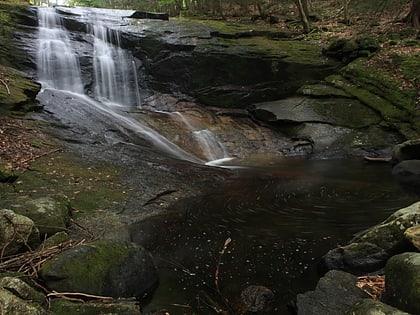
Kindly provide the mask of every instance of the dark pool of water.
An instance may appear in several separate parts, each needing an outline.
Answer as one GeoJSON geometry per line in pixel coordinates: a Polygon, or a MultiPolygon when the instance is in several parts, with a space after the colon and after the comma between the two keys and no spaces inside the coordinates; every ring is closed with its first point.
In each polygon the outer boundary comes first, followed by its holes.
{"type": "MultiPolygon", "coordinates": [[[[299,293],[314,289],[319,277],[316,268],[317,260],[330,249],[347,243],[354,234],[383,220],[391,213],[418,200],[420,196],[404,191],[392,178],[390,164],[368,164],[361,161],[329,161],[283,160],[267,162],[262,166],[236,170],[237,174],[217,189],[208,192],[202,196],[174,205],[173,210],[187,215],[175,219],[161,220],[155,224],[153,233],[159,236],[149,243],[159,269],[160,285],[149,304],[144,308],[146,312],[159,309],[167,309],[170,314],[215,314],[198,297],[201,290],[224,309],[229,309],[222,300],[228,300],[231,307],[237,308],[241,290],[251,284],[267,286],[275,293],[275,309],[271,314],[287,314],[287,303],[299,293]],[[233,240],[221,257],[220,253],[227,238],[233,240]],[[215,272],[217,268],[220,273],[218,291],[215,283],[215,272]]],[[[150,234],[150,227],[138,225],[138,235],[150,234]]]]}

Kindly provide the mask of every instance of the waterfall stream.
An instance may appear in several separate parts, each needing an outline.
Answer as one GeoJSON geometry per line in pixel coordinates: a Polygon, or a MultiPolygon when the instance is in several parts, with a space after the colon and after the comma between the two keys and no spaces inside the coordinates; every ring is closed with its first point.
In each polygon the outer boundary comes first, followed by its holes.
{"type": "MultiPolygon", "coordinates": [[[[91,26],[89,32],[94,37],[92,59],[94,74],[93,93],[94,99],[85,94],[77,50],[72,48],[72,43],[64,26],[62,19],[55,9],[42,7],[38,9],[39,21],[39,47],[37,56],[38,70],[38,76],[44,89],[54,89],[70,93],[72,98],[78,98],[87,105],[94,108],[111,119],[122,128],[129,129],[141,135],[162,151],[176,158],[196,163],[205,163],[226,158],[226,153],[216,136],[208,130],[191,130],[191,137],[199,140],[199,148],[204,153],[197,156],[204,156],[206,161],[186,151],[137,119],[130,116],[130,110],[141,106],[140,92],[135,60],[131,54],[120,47],[120,37],[118,31],[108,28],[100,21],[100,17],[95,14],[87,14],[91,26]]],[[[188,123],[185,118],[181,120],[188,127],[188,123]]]]}

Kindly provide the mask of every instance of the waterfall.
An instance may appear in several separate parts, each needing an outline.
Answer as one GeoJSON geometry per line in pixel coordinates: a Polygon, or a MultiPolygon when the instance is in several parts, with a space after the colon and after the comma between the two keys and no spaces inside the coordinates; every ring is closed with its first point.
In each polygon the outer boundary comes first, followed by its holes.
{"type": "Polygon", "coordinates": [[[208,160],[206,164],[211,165],[215,165],[232,159],[227,156],[226,150],[224,146],[219,140],[217,136],[210,129],[205,129],[195,128],[191,123],[182,113],[178,112],[172,112],[172,114],[177,116],[192,134],[198,143],[204,155],[208,160]]]}
{"type": "Polygon", "coordinates": [[[62,25],[62,21],[53,8],[44,8],[38,10],[39,20],[39,37],[37,57],[38,69],[38,77],[41,82],[43,87],[69,91],[76,93],[83,93],[83,88],[79,63],[77,57],[71,48],[70,41],[62,25]]]}
{"type": "Polygon", "coordinates": [[[100,21],[95,21],[92,32],[94,36],[94,50],[95,96],[98,100],[120,106],[135,106],[140,107],[141,103],[138,83],[137,78],[137,72],[133,58],[125,51],[120,46],[120,39],[119,32],[108,28],[98,22],[100,21]]]}
{"type": "MultiPolygon", "coordinates": [[[[203,160],[187,152],[154,130],[132,117],[124,108],[129,107],[140,106],[140,95],[135,61],[131,54],[120,47],[120,41],[119,32],[111,29],[100,23],[95,15],[88,14],[92,28],[90,33],[94,36],[92,59],[94,74],[94,100],[84,93],[79,62],[76,52],[72,48],[72,43],[59,15],[54,8],[39,7],[38,11],[39,19],[39,36],[38,40],[39,46],[37,57],[38,75],[44,89],[54,89],[67,93],[70,97],[82,101],[85,106],[89,106],[107,117],[122,130],[130,130],[141,135],[162,151],[176,158],[197,163],[206,163],[203,160]]],[[[193,129],[188,125],[193,136],[199,144],[201,151],[208,160],[225,159],[224,147],[210,130],[193,129]]]]}

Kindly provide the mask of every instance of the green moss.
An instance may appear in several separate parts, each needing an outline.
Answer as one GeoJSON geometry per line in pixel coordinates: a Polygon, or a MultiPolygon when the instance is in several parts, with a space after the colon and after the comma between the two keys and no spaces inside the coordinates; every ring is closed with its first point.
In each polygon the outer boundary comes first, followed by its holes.
{"type": "Polygon", "coordinates": [[[18,181],[13,185],[9,184],[0,184],[0,205],[6,205],[15,200],[30,197],[42,197],[46,195],[54,195],[60,193],[64,194],[70,198],[74,217],[79,218],[83,217],[97,210],[103,210],[120,211],[124,204],[126,196],[125,191],[128,189],[121,184],[120,174],[120,170],[108,164],[88,164],[69,154],[59,153],[55,153],[46,156],[35,161],[31,166],[31,171],[22,172],[18,174],[20,176],[18,181]]]}
{"type": "Polygon", "coordinates": [[[64,291],[69,290],[75,292],[81,292],[91,294],[106,294],[107,290],[106,283],[114,276],[110,270],[124,261],[129,253],[129,247],[123,246],[121,242],[99,241],[95,241],[97,242],[79,246],[70,250],[63,252],[45,263],[38,274],[49,283],[51,288],[57,291],[64,291]],[[54,281],[56,276],[59,281],[54,281]],[[68,276],[62,280],[63,276],[68,276]]]}
{"type": "Polygon", "coordinates": [[[0,85],[0,114],[9,111],[29,111],[37,108],[37,103],[35,98],[41,87],[38,83],[34,82],[19,72],[13,69],[0,66],[0,71],[3,82],[0,85]]]}
{"type": "Polygon", "coordinates": [[[92,302],[84,303],[74,303],[61,299],[55,299],[51,301],[50,313],[54,315],[72,315],[76,314],[81,315],[92,315],[113,314],[136,315],[140,315],[141,313],[138,306],[135,302],[115,303],[90,303],[92,302]]]}

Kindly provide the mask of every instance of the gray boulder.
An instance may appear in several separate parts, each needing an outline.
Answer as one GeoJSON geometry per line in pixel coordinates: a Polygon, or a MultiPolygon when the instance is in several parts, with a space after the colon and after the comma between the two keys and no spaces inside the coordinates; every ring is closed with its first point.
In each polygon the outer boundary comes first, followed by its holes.
{"type": "Polygon", "coordinates": [[[411,248],[411,244],[403,234],[409,228],[420,223],[420,201],[394,213],[383,222],[361,233],[351,240],[350,244],[330,250],[327,254],[322,257],[320,264],[321,271],[325,272],[334,269],[347,271],[356,274],[362,274],[375,271],[385,266],[388,259],[395,254],[401,253],[411,248]]]}
{"type": "Polygon", "coordinates": [[[95,242],[75,247],[61,253],[54,257],[43,265],[39,272],[39,277],[44,280],[47,288],[60,292],[79,292],[89,294],[114,297],[132,297],[141,298],[152,291],[157,284],[158,280],[156,270],[149,252],[142,247],[133,243],[109,240],[101,240],[95,242]]]}
{"type": "Polygon", "coordinates": [[[59,194],[60,195],[42,197],[33,199],[29,199],[11,204],[10,207],[16,213],[27,216],[33,220],[37,226],[42,237],[46,235],[50,236],[58,232],[65,230],[69,223],[70,211],[71,213],[70,201],[67,196],[59,194]]]}
{"type": "Polygon", "coordinates": [[[3,255],[6,256],[18,253],[26,249],[38,247],[37,246],[40,242],[39,232],[35,224],[30,218],[17,214],[11,210],[3,209],[0,212],[0,250],[3,255]]]}
{"type": "Polygon", "coordinates": [[[333,270],[329,272],[323,277],[319,281],[314,291],[310,291],[303,294],[298,294],[296,302],[297,314],[300,315],[317,315],[321,314],[326,315],[333,315],[344,314],[357,302],[368,297],[368,295],[356,286],[357,281],[357,277],[345,272],[333,270]]]}
{"type": "Polygon", "coordinates": [[[411,252],[407,252],[402,254],[394,256],[387,262],[385,270],[386,279],[385,290],[385,297],[387,303],[400,309],[415,314],[420,314],[420,253],[411,252]]]}

